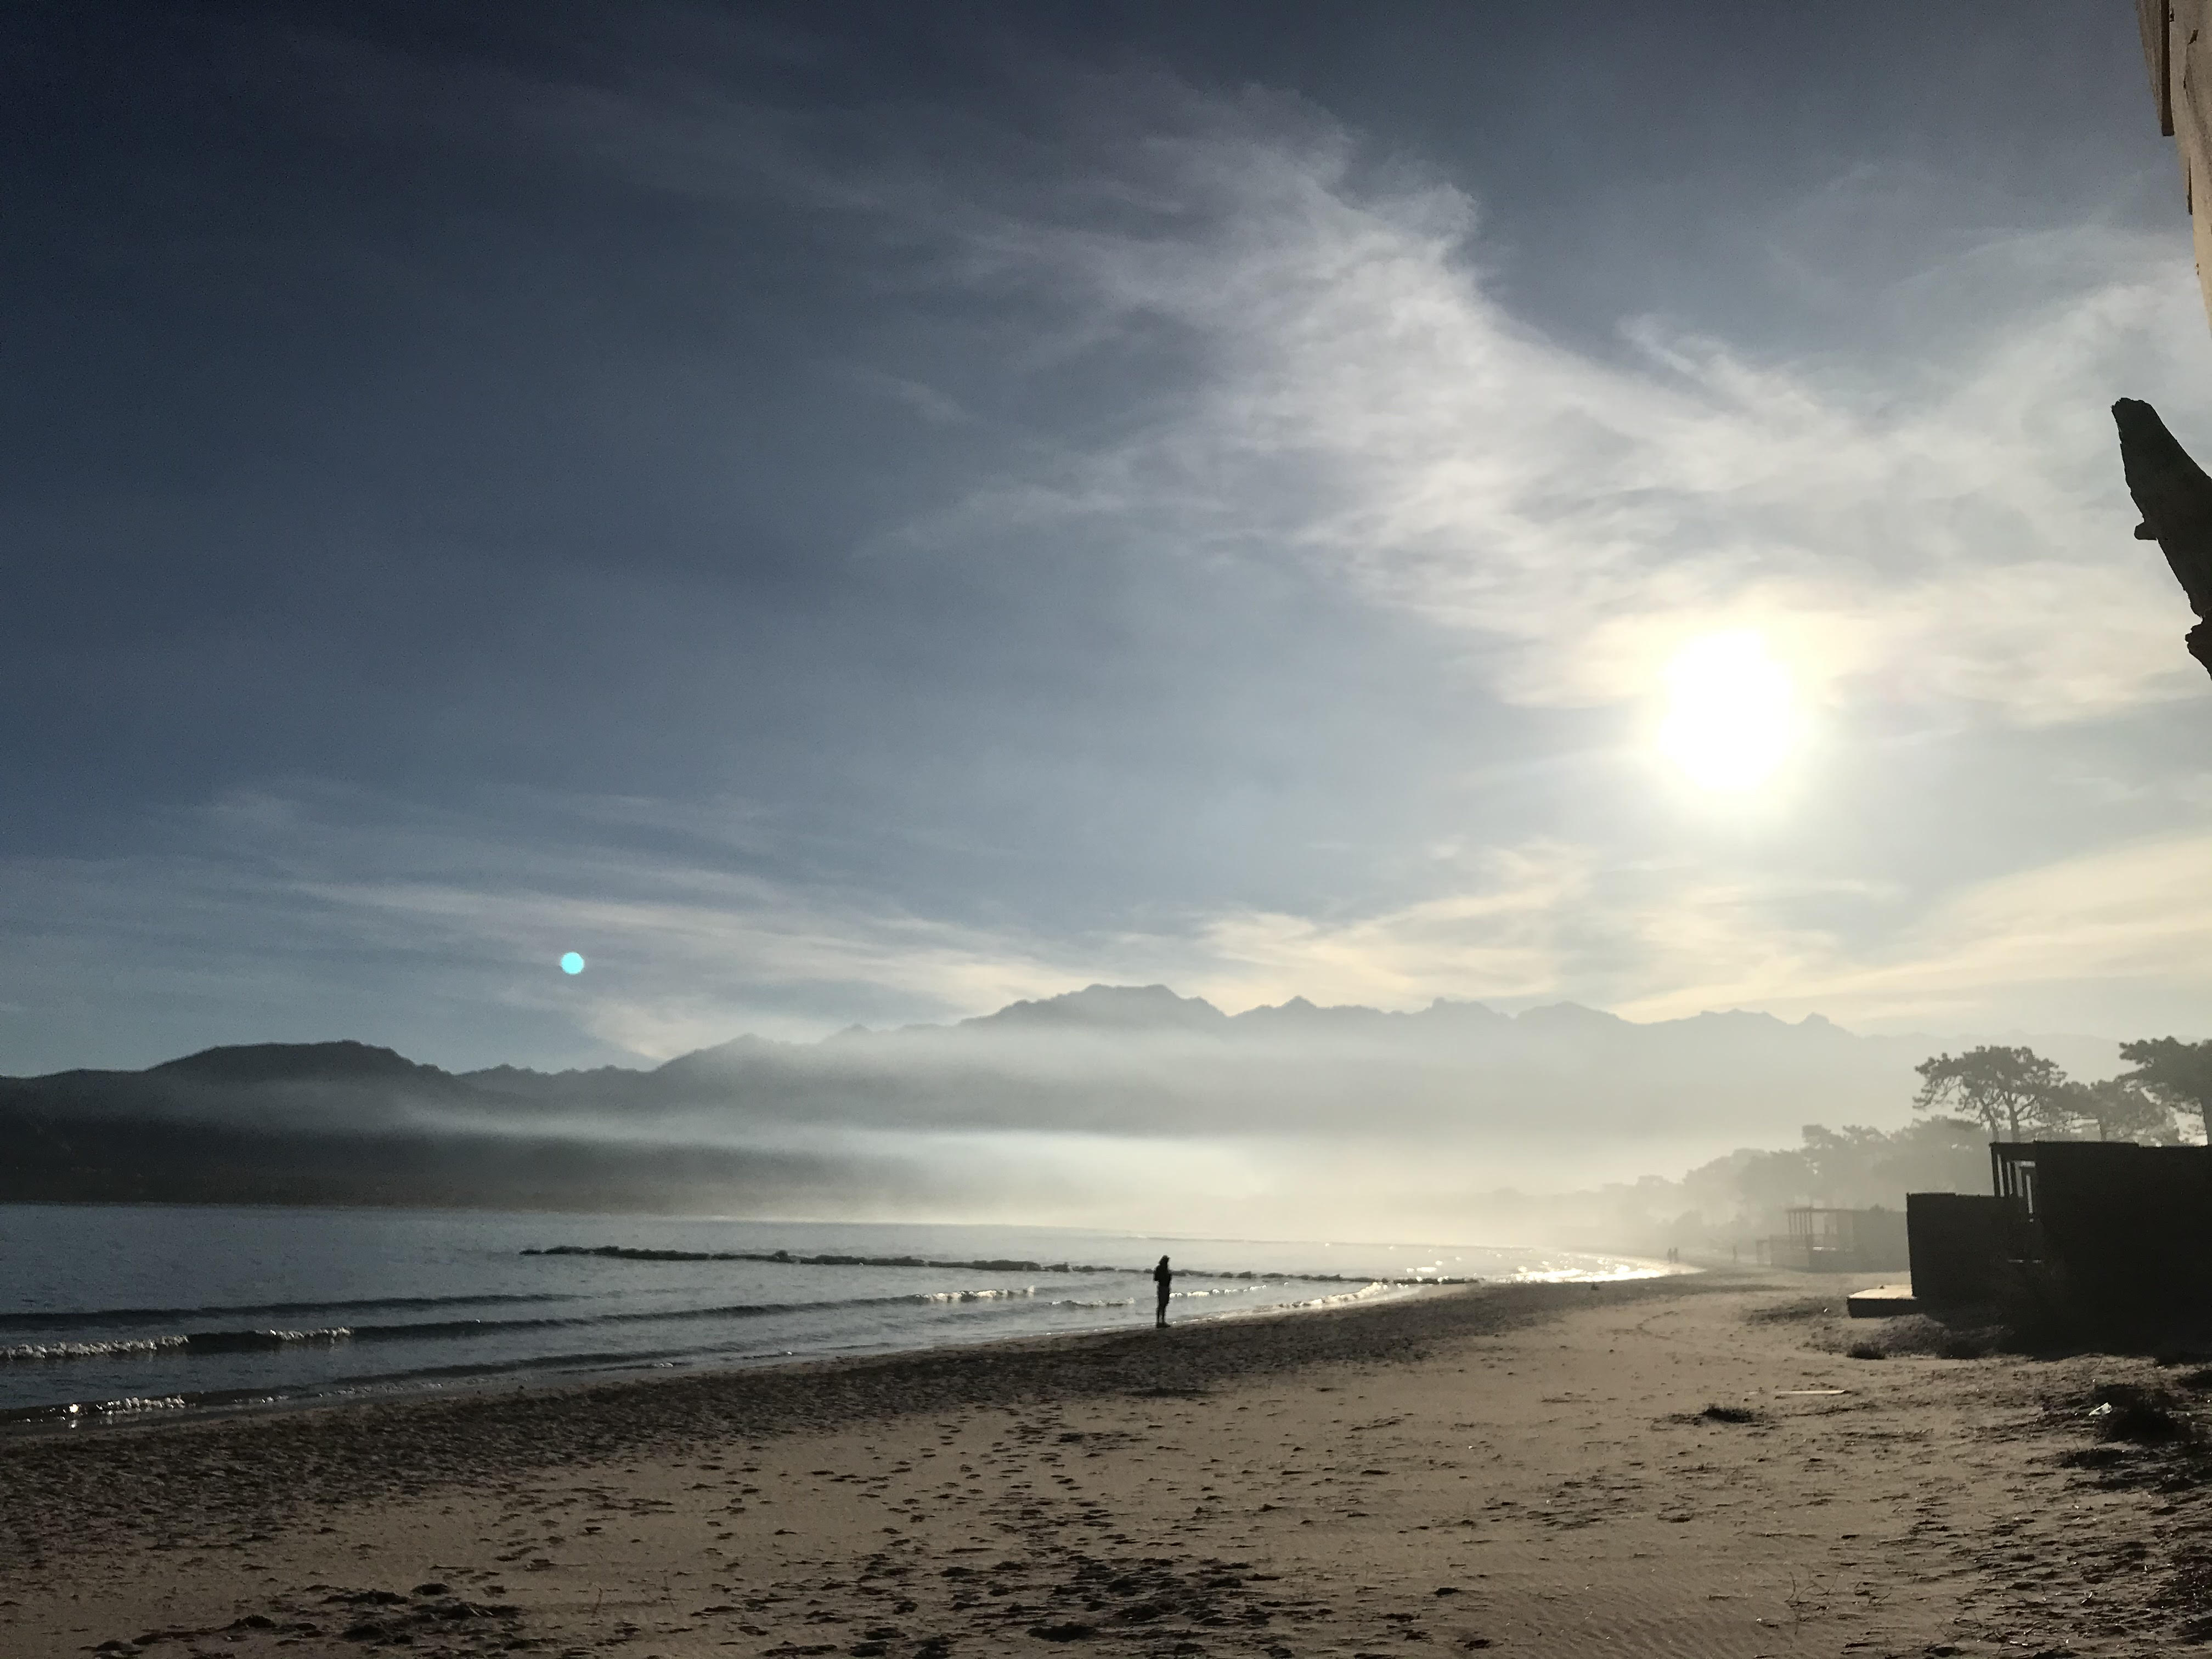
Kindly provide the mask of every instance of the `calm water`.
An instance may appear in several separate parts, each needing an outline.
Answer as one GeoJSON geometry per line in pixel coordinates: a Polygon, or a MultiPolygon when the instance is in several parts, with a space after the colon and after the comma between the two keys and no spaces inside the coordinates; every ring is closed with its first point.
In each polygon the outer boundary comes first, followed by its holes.
{"type": "Polygon", "coordinates": [[[1179,1274],[1170,1317],[1177,1321],[1413,1292],[1396,1280],[1620,1278],[1667,1270],[1632,1258],[1493,1248],[1209,1240],[1036,1229],[436,1212],[179,1206],[0,1205],[0,1425],[113,1422],[158,1413],[462,1387],[495,1378],[770,1362],[796,1357],[900,1349],[1150,1322],[1152,1261],[1169,1253],[1179,1274]],[[529,1252],[561,1249],[915,1259],[915,1265],[823,1265],[786,1261],[647,1259],[529,1252]]]}

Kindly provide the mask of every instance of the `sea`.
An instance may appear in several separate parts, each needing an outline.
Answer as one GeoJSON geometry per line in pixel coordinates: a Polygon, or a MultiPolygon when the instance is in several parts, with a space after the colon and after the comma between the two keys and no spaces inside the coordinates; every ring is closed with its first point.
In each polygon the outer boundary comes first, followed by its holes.
{"type": "Polygon", "coordinates": [[[1176,1273],[1169,1318],[1176,1323],[1412,1295],[1454,1281],[1613,1280],[1671,1272],[1664,1264],[1624,1256],[1494,1247],[1203,1238],[1008,1226],[771,1222],[742,1219],[383,1209],[0,1204],[0,1431],[72,1430],[161,1418],[689,1368],[734,1367],[1151,1324],[1154,1315],[1152,1265],[1166,1254],[1176,1273]]]}

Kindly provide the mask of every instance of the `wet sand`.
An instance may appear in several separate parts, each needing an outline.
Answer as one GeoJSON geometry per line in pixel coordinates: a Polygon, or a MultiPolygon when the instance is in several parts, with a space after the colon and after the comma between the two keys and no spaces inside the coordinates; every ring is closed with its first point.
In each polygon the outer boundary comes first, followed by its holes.
{"type": "Polygon", "coordinates": [[[2096,1444],[2086,1413],[2093,1382],[2157,1378],[2144,1360],[1850,1359],[1838,1285],[1674,1279],[1629,1285],[1490,1288],[1362,1308],[900,1357],[0,1443],[0,1654],[351,1655],[383,1647],[429,1654],[945,1656],[1004,1654],[1352,1656],[1479,1651],[1535,1655],[2145,1654],[2212,1634],[2212,1516],[2192,1451],[2096,1444]]]}

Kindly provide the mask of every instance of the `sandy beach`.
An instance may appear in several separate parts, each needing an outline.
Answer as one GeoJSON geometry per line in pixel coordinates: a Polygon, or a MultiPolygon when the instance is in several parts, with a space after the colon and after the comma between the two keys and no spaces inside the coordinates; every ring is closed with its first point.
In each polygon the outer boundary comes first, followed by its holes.
{"type": "Polygon", "coordinates": [[[1002,1654],[1351,1656],[1487,1650],[1530,1655],[2144,1654],[2212,1633],[2212,1559],[2198,1461],[2187,1448],[2099,1443],[2089,1390],[2110,1382],[2175,1383],[2146,1359],[1847,1358],[1869,1326],[1839,1319],[1841,1284],[1696,1278],[1627,1285],[1483,1288],[1363,1308],[924,1354],[139,1429],[0,1443],[0,1652],[26,1656],[132,1649],[171,1656],[356,1653],[383,1644],[430,1654],[929,1656],[1002,1654]]]}

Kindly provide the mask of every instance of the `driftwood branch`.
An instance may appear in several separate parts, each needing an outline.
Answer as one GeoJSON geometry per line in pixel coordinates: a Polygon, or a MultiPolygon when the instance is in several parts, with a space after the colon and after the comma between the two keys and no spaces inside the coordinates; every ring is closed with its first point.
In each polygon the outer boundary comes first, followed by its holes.
{"type": "Polygon", "coordinates": [[[2200,623],[2185,636],[2188,652],[2212,673],[2212,482],[2170,433],[2154,408],[2144,401],[2124,398],[2113,404],[2126,483],[2143,521],[2134,531],[2137,539],[2156,540],[2200,623]]]}

